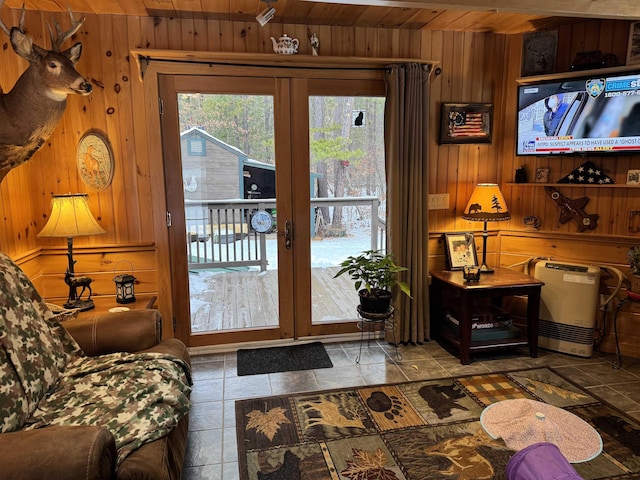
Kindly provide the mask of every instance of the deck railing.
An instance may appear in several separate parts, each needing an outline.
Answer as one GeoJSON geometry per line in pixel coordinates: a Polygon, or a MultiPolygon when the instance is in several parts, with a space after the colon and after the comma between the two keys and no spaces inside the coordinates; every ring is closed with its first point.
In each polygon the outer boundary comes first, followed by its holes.
{"type": "MultiPolygon", "coordinates": [[[[265,271],[268,265],[267,252],[267,241],[277,235],[277,216],[275,199],[252,200],[221,200],[201,201],[185,200],[186,225],[187,229],[187,249],[189,269],[231,268],[255,266],[259,266],[261,271],[265,271]],[[274,229],[266,233],[257,233],[250,224],[252,214],[260,210],[271,211],[274,219],[274,229]]],[[[371,208],[370,246],[372,250],[385,249],[385,221],[379,217],[379,209],[380,201],[378,197],[361,197],[321,198],[311,199],[311,213],[322,207],[352,207],[367,206],[371,208]]],[[[315,215],[312,214],[312,235],[315,230],[315,215]]]]}

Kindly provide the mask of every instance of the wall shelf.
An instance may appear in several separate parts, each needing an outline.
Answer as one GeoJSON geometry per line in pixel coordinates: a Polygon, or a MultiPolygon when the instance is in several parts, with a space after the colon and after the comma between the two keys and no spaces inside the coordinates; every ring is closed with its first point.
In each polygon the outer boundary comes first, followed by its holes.
{"type": "Polygon", "coordinates": [[[640,188],[640,185],[628,184],[580,184],[558,183],[536,183],[526,182],[522,183],[510,182],[506,182],[505,185],[512,186],[542,187],[548,186],[555,187],[582,188],[625,188],[629,189],[640,188]]]}

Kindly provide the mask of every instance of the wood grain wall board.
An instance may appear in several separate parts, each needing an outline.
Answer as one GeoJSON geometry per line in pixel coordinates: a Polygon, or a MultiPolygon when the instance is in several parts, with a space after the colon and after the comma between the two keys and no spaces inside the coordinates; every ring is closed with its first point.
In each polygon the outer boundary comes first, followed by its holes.
{"type": "Polygon", "coordinates": [[[624,271],[629,269],[625,259],[628,248],[628,241],[622,237],[618,238],[601,235],[592,235],[576,234],[568,235],[531,233],[514,231],[510,232],[501,231],[499,249],[502,255],[510,254],[523,255],[528,255],[532,257],[548,257],[564,261],[593,264],[604,264],[613,266],[624,271]]]}
{"type": "MultiPolygon", "coordinates": [[[[39,279],[40,288],[38,291],[45,299],[59,299],[68,297],[69,288],[64,281],[64,273],[56,275],[54,274],[42,275],[39,279]]],[[[93,294],[92,296],[98,297],[111,295],[115,295],[115,283],[113,280],[113,274],[105,272],[103,273],[82,274],[92,279],[91,287],[93,294]]],[[[157,293],[157,272],[155,271],[145,271],[135,272],[136,279],[134,283],[134,289],[135,293],[157,293]]],[[[87,298],[88,292],[87,290],[82,298],[87,298]]]]}

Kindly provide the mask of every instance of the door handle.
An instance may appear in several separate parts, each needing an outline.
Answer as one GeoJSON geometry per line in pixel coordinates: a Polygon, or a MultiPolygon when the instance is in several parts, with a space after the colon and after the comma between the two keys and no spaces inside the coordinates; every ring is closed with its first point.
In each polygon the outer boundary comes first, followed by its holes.
{"type": "Polygon", "coordinates": [[[287,249],[291,249],[293,236],[293,226],[291,221],[288,219],[285,223],[285,230],[284,234],[285,240],[285,248],[287,249]]]}

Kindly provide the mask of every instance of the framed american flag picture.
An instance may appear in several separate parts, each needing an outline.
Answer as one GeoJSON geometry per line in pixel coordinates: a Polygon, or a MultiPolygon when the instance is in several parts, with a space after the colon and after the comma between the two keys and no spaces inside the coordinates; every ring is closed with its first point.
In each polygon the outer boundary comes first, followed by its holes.
{"type": "Polygon", "coordinates": [[[440,144],[460,144],[491,143],[491,137],[493,114],[493,104],[463,104],[443,103],[442,108],[440,139],[440,144]]]}

